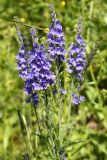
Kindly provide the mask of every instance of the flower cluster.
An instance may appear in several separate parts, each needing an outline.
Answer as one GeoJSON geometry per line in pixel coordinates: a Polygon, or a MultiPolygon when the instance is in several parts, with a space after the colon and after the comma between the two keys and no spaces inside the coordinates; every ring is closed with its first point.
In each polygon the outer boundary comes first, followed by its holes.
{"type": "Polygon", "coordinates": [[[19,76],[22,78],[27,79],[28,75],[27,64],[27,60],[25,52],[25,48],[24,45],[22,45],[17,56],[16,55],[16,59],[19,61],[17,62],[18,66],[17,69],[20,71],[19,76]]]}
{"type": "Polygon", "coordinates": [[[52,5],[50,6],[52,18],[52,23],[50,27],[50,29],[48,33],[48,36],[47,41],[49,45],[48,50],[48,54],[52,61],[56,59],[57,58],[58,58],[62,61],[64,61],[65,57],[66,50],[65,49],[65,40],[63,32],[63,29],[59,21],[57,20],[56,15],[54,9],[54,8],[52,5]]]}
{"type": "Polygon", "coordinates": [[[74,105],[78,105],[85,100],[84,96],[78,95],[75,94],[77,93],[73,93],[72,96],[72,100],[71,101],[74,105]]]}
{"type": "Polygon", "coordinates": [[[76,76],[79,81],[83,80],[83,77],[81,76],[83,72],[85,64],[85,58],[86,50],[85,52],[86,45],[82,38],[81,33],[82,32],[81,25],[82,27],[81,22],[81,16],[79,20],[78,31],[77,36],[75,40],[75,43],[70,46],[70,55],[68,59],[68,64],[67,62],[68,66],[67,71],[73,75],[74,75],[75,78],[76,76]]]}
{"type": "MultiPolygon", "coordinates": [[[[77,37],[75,39],[75,43],[73,43],[70,47],[70,55],[68,59],[67,65],[68,69],[67,67],[67,73],[68,71],[71,75],[72,73],[73,78],[77,80],[78,82],[78,83],[84,79],[83,75],[85,64],[86,59],[85,57],[86,53],[85,49],[86,51],[86,45],[82,38],[81,31],[82,33],[82,27],[81,18],[80,16],[78,26],[77,37]]],[[[75,105],[79,105],[83,100],[84,102],[84,97],[76,94],[77,93],[73,93],[72,96],[72,103],[75,105]]],[[[78,92],[78,89],[77,90],[78,92]]]]}
{"type": "Polygon", "coordinates": [[[32,41],[32,50],[26,50],[26,48],[22,46],[20,50],[18,55],[17,56],[18,64],[18,68],[20,71],[20,77],[24,79],[25,79],[25,93],[30,96],[27,101],[27,102],[31,102],[32,101],[34,105],[37,105],[38,103],[38,97],[35,91],[41,90],[45,90],[46,89],[52,84],[55,82],[55,78],[54,74],[50,71],[51,66],[47,59],[47,55],[44,52],[44,46],[42,45],[39,46],[37,43],[37,38],[35,41],[35,37],[36,31],[35,32],[33,27],[30,32],[32,41]],[[36,44],[35,42],[36,40],[36,44]]]}
{"type": "MultiPolygon", "coordinates": [[[[30,42],[28,43],[25,37],[24,38],[19,30],[18,31],[18,35],[21,43],[21,47],[17,56],[18,64],[18,70],[20,70],[20,77],[24,79],[25,81],[25,93],[30,96],[29,97],[26,102],[33,102],[33,104],[37,105],[39,101],[37,94],[37,91],[41,90],[45,90],[51,85],[55,83],[55,76],[53,72],[51,72],[51,68],[52,64],[51,62],[55,61],[57,59],[59,63],[58,62],[59,66],[57,67],[61,68],[61,64],[65,59],[66,50],[65,47],[65,40],[63,32],[63,29],[59,21],[57,20],[55,10],[54,12],[54,8],[52,5],[50,6],[52,18],[52,23],[50,27],[50,29],[48,33],[47,44],[48,42],[48,48],[47,48],[43,45],[39,45],[38,42],[37,34],[35,29],[33,26],[30,30],[30,42]]],[[[83,74],[85,63],[86,45],[82,38],[82,33],[81,35],[82,29],[81,18],[80,16],[78,27],[77,36],[75,39],[75,43],[73,43],[70,47],[70,54],[67,61],[67,72],[69,72],[78,83],[83,80],[83,74]]],[[[77,94],[73,93],[72,98],[72,103],[76,105],[80,104],[80,102],[84,100],[81,96],[77,96],[77,94]]],[[[63,88],[61,91],[62,94],[66,94],[66,92],[63,88]]]]}

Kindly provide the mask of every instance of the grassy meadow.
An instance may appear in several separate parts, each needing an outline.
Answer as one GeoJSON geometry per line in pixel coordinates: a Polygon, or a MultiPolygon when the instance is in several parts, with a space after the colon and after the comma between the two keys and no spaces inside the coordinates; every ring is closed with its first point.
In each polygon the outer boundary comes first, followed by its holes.
{"type": "MultiPolygon", "coordinates": [[[[22,135],[17,112],[18,108],[23,108],[23,114],[28,117],[32,115],[33,110],[29,105],[25,106],[25,96],[23,92],[23,81],[19,78],[17,69],[16,56],[18,52],[19,48],[19,43],[14,23],[10,21],[13,20],[16,15],[22,24],[34,25],[33,26],[42,28],[45,30],[38,30],[40,37],[43,42],[45,41],[46,33],[50,24],[51,20],[50,12],[49,8],[49,4],[53,4],[58,18],[63,26],[67,45],[71,43],[75,37],[78,19],[79,16],[82,16],[82,23],[83,29],[82,34],[85,41],[87,45],[87,55],[89,54],[91,49],[95,44],[98,40],[100,43],[100,47],[85,75],[85,79],[82,85],[81,90],[82,95],[84,95],[86,99],[78,108],[78,112],[74,115],[76,123],[75,125],[76,129],[72,136],[74,139],[78,138],[83,139],[87,139],[78,148],[75,154],[79,154],[84,157],[84,160],[107,160],[107,1],[105,0],[38,0],[0,0],[0,160],[23,160],[23,155],[27,152],[23,137],[22,135]]],[[[41,140],[40,145],[40,150],[43,151],[43,140],[41,140]]],[[[26,32],[26,26],[22,26],[22,30],[26,32]]],[[[44,158],[41,159],[45,160],[44,158]]]]}

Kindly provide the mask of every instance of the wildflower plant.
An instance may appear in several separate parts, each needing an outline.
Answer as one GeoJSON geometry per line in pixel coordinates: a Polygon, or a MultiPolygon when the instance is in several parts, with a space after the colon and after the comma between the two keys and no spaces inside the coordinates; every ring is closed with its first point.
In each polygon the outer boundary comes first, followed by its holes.
{"type": "MultiPolygon", "coordinates": [[[[46,44],[41,44],[37,35],[37,30],[33,27],[29,27],[28,34],[29,32],[29,36],[23,35],[19,28],[16,21],[17,34],[19,38],[20,42],[20,47],[19,52],[16,57],[19,71],[19,75],[24,81],[24,91],[27,96],[26,99],[26,106],[29,102],[34,111],[35,115],[33,113],[32,117],[36,117],[34,125],[30,125],[29,127],[24,123],[22,115],[21,110],[18,110],[18,113],[23,135],[25,137],[23,130],[29,135],[26,142],[27,146],[27,155],[28,159],[43,159],[64,160],[68,160],[73,157],[74,150],[73,149],[73,145],[81,142],[81,140],[73,141],[71,139],[74,130],[73,126],[72,117],[72,106],[76,107],[85,100],[84,96],[80,95],[80,89],[82,82],[84,79],[84,74],[87,68],[94,57],[98,47],[97,45],[91,52],[88,58],[86,58],[86,44],[83,39],[82,34],[82,19],[80,16],[78,23],[77,34],[74,42],[70,44],[68,50],[65,48],[66,44],[63,31],[63,28],[58,20],[53,6],[51,4],[50,8],[51,12],[52,22],[46,37],[46,44]],[[41,147],[39,147],[43,142],[43,150],[41,154],[41,147]],[[69,152],[69,147],[71,148],[69,152]]],[[[30,120],[32,123],[32,118],[30,120]]]]}

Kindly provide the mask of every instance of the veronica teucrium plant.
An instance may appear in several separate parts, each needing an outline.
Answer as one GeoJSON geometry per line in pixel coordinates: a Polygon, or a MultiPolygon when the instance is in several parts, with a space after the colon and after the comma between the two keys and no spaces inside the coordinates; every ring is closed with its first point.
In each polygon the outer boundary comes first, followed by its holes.
{"type": "MultiPolygon", "coordinates": [[[[53,6],[51,4],[50,7],[52,21],[47,34],[45,43],[41,44],[40,40],[37,35],[37,30],[33,27],[29,27],[28,31],[29,35],[27,36],[23,35],[18,26],[16,21],[17,34],[19,38],[20,42],[20,47],[19,52],[16,57],[18,66],[17,68],[19,71],[19,75],[24,81],[24,90],[26,97],[26,101],[25,105],[31,104],[31,108],[35,111],[33,115],[32,113],[31,124],[34,117],[36,122],[28,127],[27,123],[27,119],[25,119],[26,123],[23,121],[22,114],[21,110],[18,110],[19,119],[23,135],[24,138],[27,133],[28,137],[26,143],[27,154],[25,154],[24,159],[40,160],[39,159],[46,160],[50,159],[57,160],[68,160],[73,158],[74,152],[73,145],[77,143],[76,141],[72,141],[73,128],[72,119],[73,108],[79,106],[79,104],[85,100],[84,96],[80,95],[80,91],[81,85],[84,79],[84,74],[93,58],[95,54],[98,47],[96,46],[91,52],[88,58],[86,58],[86,44],[82,36],[82,17],[79,17],[76,37],[73,42],[70,43],[68,49],[65,48],[66,44],[62,26],[57,17],[53,6]]],[[[80,141],[77,139],[78,143],[80,141]]]]}

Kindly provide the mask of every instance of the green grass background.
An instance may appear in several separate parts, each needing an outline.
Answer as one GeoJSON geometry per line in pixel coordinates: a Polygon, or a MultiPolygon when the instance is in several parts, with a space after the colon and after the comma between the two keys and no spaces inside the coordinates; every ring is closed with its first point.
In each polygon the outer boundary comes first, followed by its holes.
{"type": "MultiPolygon", "coordinates": [[[[86,96],[86,101],[80,106],[78,115],[76,117],[77,121],[79,122],[77,126],[78,130],[77,133],[74,133],[74,139],[78,137],[78,131],[80,138],[84,137],[89,140],[81,146],[77,154],[79,153],[84,156],[87,155],[87,159],[94,160],[107,160],[107,1],[105,0],[46,0],[0,0],[0,15],[12,20],[14,16],[18,16],[20,22],[48,29],[51,21],[49,7],[49,3],[54,4],[57,16],[64,28],[67,44],[70,44],[75,37],[78,18],[81,14],[83,21],[83,36],[87,44],[87,55],[89,54],[91,47],[93,47],[97,40],[101,42],[99,50],[85,76],[85,80],[81,88],[81,93],[86,96]]],[[[17,110],[18,107],[22,107],[24,105],[23,82],[18,76],[18,73],[16,69],[16,59],[15,57],[17,53],[19,48],[18,41],[14,24],[8,21],[0,19],[0,160],[21,160],[22,155],[26,152],[24,143],[18,119],[17,110]]],[[[40,36],[44,41],[45,32],[39,31],[40,36]]]]}

